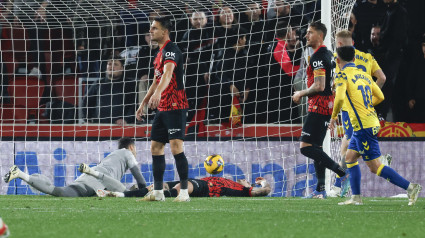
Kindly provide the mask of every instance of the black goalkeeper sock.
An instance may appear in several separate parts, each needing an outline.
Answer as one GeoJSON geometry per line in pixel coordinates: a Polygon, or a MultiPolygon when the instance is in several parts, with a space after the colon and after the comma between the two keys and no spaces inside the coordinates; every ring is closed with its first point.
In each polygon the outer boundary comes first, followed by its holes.
{"type": "Polygon", "coordinates": [[[316,161],[314,161],[314,165],[316,174],[317,181],[316,190],[319,192],[321,192],[325,190],[325,172],[326,168],[320,163],[316,161]]]}
{"type": "Polygon", "coordinates": [[[182,153],[174,155],[174,156],[176,163],[177,170],[180,178],[180,188],[183,189],[187,189],[188,185],[188,161],[183,151],[182,153]]]}
{"type": "Polygon", "coordinates": [[[124,194],[125,197],[143,197],[150,191],[146,188],[141,188],[143,189],[139,189],[131,191],[125,191],[124,194]]]}
{"type": "Polygon", "coordinates": [[[176,189],[171,189],[169,190],[164,190],[164,196],[167,197],[177,197],[178,193],[176,189]]]}
{"type": "Polygon", "coordinates": [[[338,176],[342,177],[346,174],[342,167],[330,158],[322,149],[322,148],[316,145],[311,145],[313,146],[307,146],[300,149],[301,153],[305,156],[310,158],[318,162],[327,168],[338,174],[338,176]]]}
{"type": "Polygon", "coordinates": [[[152,165],[154,181],[154,189],[157,190],[162,190],[163,188],[163,178],[165,170],[166,165],[165,162],[165,155],[152,155],[153,161],[152,165]]]}

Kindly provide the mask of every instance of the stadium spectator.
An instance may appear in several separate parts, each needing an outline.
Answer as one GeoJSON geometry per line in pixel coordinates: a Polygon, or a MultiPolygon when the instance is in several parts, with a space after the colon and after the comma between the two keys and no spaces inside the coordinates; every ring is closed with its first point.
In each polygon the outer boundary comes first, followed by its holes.
{"type": "Polygon", "coordinates": [[[89,122],[96,123],[107,123],[121,125],[134,122],[136,98],[136,81],[132,80],[130,81],[126,81],[123,76],[124,68],[124,59],[113,55],[108,61],[106,72],[106,77],[91,85],[85,98],[83,103],[84,107],[83,112],[89,122]]]}
{"type": "Polygon", "coordinates": [[[403,52],[407,44],[408,16],[406,10],[395,0],[384,0],[384,3],[387,4],[387,8],[386,15],[381,26],[379,47],[378,52],[383,55],[382,68],[387,77],[386,83],[382,89],[385,96],[386,100],[378,106],[377,110],[384,119],[391,120],[393,118],[386,118],[391,107],[393,114],[398,114],[394,109],[394,104],[399,98],[393,92],[400,66],[403,56],[403,52]]]}
{"type": "Polygon", "coordinates": [[[385,15],[386,7],[384,3],[380,1],[376,0],[365,0],[356,3],[353,8],[353,13],[357,19],[357,23],[354,34],[355,35],[354,42],[356,49],[364,52],[371,47],[370,38],[370,34],[372,26],[382,21],[385,15]]]}
{"type": "Polygon", "coordinates": [[[295,119],[298,118],[298,111],[293,109],[294,104],[291,97],[293,93],[293,80],[300,67],[302,51],[299,47],[299,41],[296,34],[296,31],[291,27],[286,28],[287,24],[286,22],[278,22],[275,41],[268,47],[267,53],[262,61],[263,67],[261,71],[266,73],[265,78],[260,81],[257,91],[260,98],[259,102],[260,106],[257,107],[260,112],[257,112],[257,117],[259,122],[276,123],[276,122],[285,123],[291,123],[291,119],[295,119]],[[267,112],[261,111],[267,108],[267,112]],[[263,95],[267,95],[266,99],[263,95]],[[264,107],[260,105],[265,104],[264,107]]]}
{"type": "Polygon", "coordinates": [[[215,79],[210,84],[209,100],[210,115],[210,119],[217,119],[217,117],[228,121],[234,96],[239,102],[244,112],[244,123],[255,123],[255,99],[256,95],[255,90],[256,68],[254,62],[251,62],[247,54],[246,43],[246,36],[247,32],[244,28],[240,28],[238,32],[234,32],[229,36],[227,38],[227,44],[232,48],[221,49],[218,54],[217,60],[215,63],[215,79]],[[220,94],[220,97],[215,96],[220,94]]]}
{"type": "Polygon", "coordinates": [[[75,34],[77,54],[77,59],[79,71],[81,77],[90,77],[99,78],[100,76],[102,59],[104,59],[106,54],[105,46],[109,45],[112,48],[110,37],[106,37],[112,35],[112,28],[111,24],[104,24],[109,22],[107,9],[105,9],[99,1],[79,0],[75,11],[75,15],[73,19],[73,24],[75,28],[75,34]],[[103,14],[97,15],[89,14],[89,12],[95,12],[101,9],[105,10],[103,14]]]}
{"type": "Polygon", "coordinates": [[[264,31],[265,29],[265,22],[264,18],[261,14],[261,10],[259,4],[255,2],[251,2],[246,5],[246,9],[240,16],[239,23],[240,21],[240,26],[248,31],[247,37],[248,53],[250,56],[254,55],[258,55],[261,51],[261,46],[265,39],[264,31]]]}
{"type": "MultiPolygon", "coordinates": [[[[241,179],[236,182],[222,177],[205,177],[200,179],[189,179],[188,187],[189,193],[191,197],[252,197],[267,196],[271,191],[270,185],[267,180],[261,177],[257,177],[255,181],[255,185],[261,185],[261,187],[254,187],[245,179],[241,179]]],[[[150,193],[152,186],[147,187],[149,188],[142,188],[131,191],[119,192],[100,190],[96,191],[99,197],[143,197],[150,193]]],[[[176,197],[179,193],[180,189],[180,185],[179,181],[173,181],[171,182],[164,183],[164,193],[166,197],[176,197]]]]}
{"type": "Polygon", "coordinates": [[[139,46],[143,40],[143,36],[139,33],[148,32],[150,24],[147,14],[138,7],[137,1],[128,1],[126,9],[122,10],[120,14],[120,18],[124,26],[125,47],[139,46]]]}
{"type": "Polygon", "coordinates": [[[284,0],[276,0],[273,8],[276,14],[273,18],[268,18],[267,25],[266,33],[267,35],[266,42],[272,42],[276,37],[275,33],[276,33],[277,26],[278,22],[286,22],[290,26],[300,28],[303,34],[308,25],[307,18],[304,18],[302,14],[296,8],[292,8],[288,1],[284,0]]]}
{"type": "MultiPolygon", "coordinates": [[[[26,37],[30,42],[27,57],[27,61],[23,73],[27,74],[27,66],[29,71],[29,75],[33,75],[41,78],[42,69],[45,73],[45,65],[39,62],[45,62],[44,55],[40,53],[44,48],[42,43],[43,43],[39,36],[43,34],[44,31],[40,29],[40,26],[46,24],[46,9],[50,2],[46,0],[13,0],[13,14],[15,18],[14,21],[14,27],[22,28],[26,29],[28,35],[26,37]]],[[[15,73],[14,71],[9,73],[15,73]]]]}
{"type": "Polygon", "coordinates": [[[205,12],[201,11],[194,11],[190,17],[191,27],[184,35],[179,45],[186,59],[186,78],[185,87],[189,105],[189,108],[187,121],[191,121],[196,111],[200,106],[203,99],[207,93],[207,84],[209,80],[209,72],[211,61],[212,51],[212,47],[214,43],[212,28],[207,27],[207,18],[205,12]]]}
{"type": "Polygon", "coordinates": [[[423,80],[425,73],[425,33],[422,40],[421,45],[422,53],[420,58],[415,58],[412,62],[409,68],[408,74],[406,79],[407,81],[408,108],[410,109],[408,122],[419,123],[425,123],[425,80],[423,80]]]}
{"type": "Polygon", "coordinates": [[[218,55],[218,51],[225,48],[229,48],[230,46],[226,44],[226,38],[229,34],[230,33],[238,30],[238,24],[236,24],[236,23],[233,10],[229,7],[227,6],[223,6],[220,11],[219,13],[219,17],[218,21],[214,25],[214,38],[216,39],[216,43],[214,45],[215,52],[216,56],[218,55]]]}
{"type": "Polygon", "coordinates": [[[382,53],[378,51],[379,45],[380,32],[381,28],[379,25],[376,25],[371,28],[370,37],[370,46],[367,51],[368,53],[372,54],[377,61],[379,65],[382,65],[384,59],[382,58],[384,57],[382,53]]]}
{"type": "MultiPolygon", "coordinates": [[[[145,97],[154,77],[154,71],[153,64],[155,57],[158,52],[159,48],[157,42],[151,40],[151,37],[149,33],[146,33],[144,36],[147,45],[142,46],[139,51],[137,58],[138,60],[136,65],[137,69],[137,78],[139,79],[138,86],[138,103],[141,103],[144,97],[145,97]]],[[[148,112],[148,121],[150,121],[149,115],[152,115],[148,112]]],[[[145,109],[147,111],[149,110],[146,106],[145,109]]]]}
{"type": "Polygon", "coordinates": [[[20,178],[33,187],[41,192],[54,196],[61,197],[89,197],[95,195],[98,189],[105,189],[122,192],[127,191],[125,187],[120,181],[124,174],[129,169],[136,180],[138,185],[142,188],[146,187],[146,182],[142,175],[135,158],[136,154],[136,149],[134,139],[125,137],[118,140],[118,149],[111,153],[96,166],[92,168],[85,164],[81,164],[79,168],[80,172],[85,173],[80,176],[72,183],[65,187],[55,187],[48,178],[41,174],[32,174],[30,175],[21,170],[15,165],[12,166],[9,171],[4,177],[4,181],[8,183],[14,179],[20,178]]]}

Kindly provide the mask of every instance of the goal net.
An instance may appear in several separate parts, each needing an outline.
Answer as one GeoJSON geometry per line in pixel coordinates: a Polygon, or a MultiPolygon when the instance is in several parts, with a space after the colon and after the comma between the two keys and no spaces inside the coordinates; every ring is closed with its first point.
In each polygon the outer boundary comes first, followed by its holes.
{"type": "MultiPolygon", "coordinates": [[[[300,154],[298,139],[306,112],[305,100],[297,106],[292,100],[293,91],[305,88],[306,64],[312,52],[305,44],[304,36],[309,22],[325,20],[333,35],[338,30],[347,28],[351,10],[355,0],[339,1],[334,0],[325,8],[315,1],[253,0],[228,1],[214,0],[172,0],[168,1],[106,0],[52,0],[35,2],[0,1],[1,58],[0,161],[1,176],[14,164],[29,174],[40,173],[51,179],[55,186],[69,186],[80,174],[77,168],[80,163],[96,164],[118,147],[116,140],[123,136],[136,138],[137,160],[143,175],[148,183],[153,183],[149,135],[152,121],[156,111],[150,109],[140,122],[135,119],[135,112],[154,78],[153,61],[159,49],[158,44],[150,40],[149,30],[151,22],[158,16],[169,16],[173,23],[172,40],[184,54],[185,84],[189,105],[184,151],[189,161],[189,178],[209,176],[203,167],[203,161],[208,155],[219,154],[225,159],[224,172],[218,175],[235,180],[244,178],[254,184],[256,177],[264,177],[272,183],[271,196],[303,196],[316,185],[313,163],[300,154]]],[[[17,179],[8,184],[2,182],[0,194],[35,194],[24,181],[17,179]]],[[[165,181],[178,180],[173,158],[167,145],[165,181]]],[[[131,174],[126,174],[121,181],[129,187],[135,182],[131,174]]],[[[337,146],[327,142],[335,159],[339,154],[337,146]]]]}

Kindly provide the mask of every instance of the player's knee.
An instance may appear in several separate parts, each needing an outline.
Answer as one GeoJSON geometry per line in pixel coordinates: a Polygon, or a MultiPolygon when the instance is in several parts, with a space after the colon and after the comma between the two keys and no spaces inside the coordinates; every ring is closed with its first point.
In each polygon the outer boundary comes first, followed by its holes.
{"type": "Polygon", "coordinates": [[[175,155],[179,154],[183,152],[183,145],[182,141],[178,140],[174,140],[170,141],[170,148],[173,155],[175,155]]]}
{"type": "Polygon", "coordinates": [[[307,146],[305,147],[301,147],[300,150],[301,154],[307,157],[308,157],[312,158],[311,157],[314,152],[314,150],[313,146],[307,146]]]}
{"type": "Polygon", "coordinates": [[[371,173],[372,172],[373,174],[377,174],[378,170],[379,167],[376,166],[372,164],[373,165],[370,165],[368,166],[371,173]]]}
{"type": "Polygon", "coordinates": [[[164,151],[164,145],[159,143],[152,143],[151,146],[151,153],[154,155],[162,155],[164,151]]]}

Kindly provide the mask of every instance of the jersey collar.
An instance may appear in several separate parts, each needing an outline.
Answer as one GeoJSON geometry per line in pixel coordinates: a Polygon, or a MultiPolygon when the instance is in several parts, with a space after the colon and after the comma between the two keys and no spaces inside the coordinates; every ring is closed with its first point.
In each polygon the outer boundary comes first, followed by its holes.
{"type": "Polygon", "coordinates": [[[320,48],[325,47],[326,47],[326,45],[322,45],[318,47],[314,52],[315,54],[320,48]]]}
{"type": "Polygon", "coordinates": [[[164,48],[171,40],[167,40],[161,48],[160,50],[161,52],[164,48]]]}
{"type": "Polygon", "coordinates": [[[343,70],[347,67],[356,67],[355,63],[351,62],[346,64],[345,64],[343,68],[341,69],[343,70]]]}

